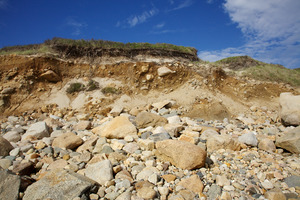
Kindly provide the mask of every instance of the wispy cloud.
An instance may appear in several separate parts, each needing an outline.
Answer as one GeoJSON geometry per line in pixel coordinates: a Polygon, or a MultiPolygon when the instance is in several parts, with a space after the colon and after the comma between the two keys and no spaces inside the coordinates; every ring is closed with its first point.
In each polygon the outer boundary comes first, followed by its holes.
{"type": "Polygon", "coordinates": [[[174,0],[169,0],[169,2],[172,6],[174,4],[174,0]]]}
{"type": "Polygon", "coordinates": [[[260,60],[267,62],[283,64],[287,67],[295,68],[300,66],[300,11],[299,13],[300,4],[300,0],[288,0],[284,1],[280,0],[254,0],[250,1],[246,0],[227,0],[224,4],[224,8],[232,20],[242,32],[246,40],[245,44],[236,48],[229,48],[213,51],[205,51],[199,52],[199,57],[207,60],[214,61],[225,57],[239,55],[248,55],[260,60]]]}
{"type": "Polygon", "coordinates": [[[72,28],[72,35],[73,35],[77,36],[81,34],[83,29],[88,25],[84,22],[77,19],[73,17],[68,17],[66,20],[66,25],[72,28]]]}
{"type": "MultiPolygon", "coordinates": [[[[178,5],[177,3],[176,7],[172,8],[169,10],[167,11],[172,11],[179,10],[184,8],[189,7],[194,3],[194,0],[185,0],[181,1],[178,5]]],[[[174,0],[173,3],[174,5],[174,0]]]]}
{"type": "Polygon", "coordinates": [[[158,24],[157,24],[153,27],[156,29],[160,29],[164,27],[165,25],[165,23],[163,22],[158,24]]]}
{"type": "Polygon", "coordinates": [[[177,33],[184,32],[187,30],[177,30],[167,29],[163,29],[161,30],[153,30],[149,33],[152,34],[157,35],[162,34],[177,33]]]}
{"type": "MultiPolygon", "coordinates": [[[[126,22],[129,27],[134,27],[139,24],[145,23],[148,19],[156,15],[157,13],[158,15],[159,10],[155,8],[150,9],[152,10],[144,11],[142,14],[138,15],[131,16],[126,19],[126,22]]],[[[116,24],[120,26],[120,23],[116,24]]]]}

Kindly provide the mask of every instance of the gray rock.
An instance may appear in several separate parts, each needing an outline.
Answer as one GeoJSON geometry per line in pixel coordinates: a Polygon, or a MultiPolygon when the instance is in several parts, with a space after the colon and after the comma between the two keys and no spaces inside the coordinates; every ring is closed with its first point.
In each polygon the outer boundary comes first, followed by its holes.
{"type": "Polygon", "coordinates": [[[290,176],[284,179],[284,182],[290,187],[300,187],[300,176],[293,175],[291,176],[290,176]]]}
{"type": "Polygon", "coordinates": [[[8,159],[4,158],[6,159],[0,159],[0,167],[4,168],[2,169],[7,169],[12,165],[12,161],[8,159]]]}
{"type": "Polygon", "coordinates": [[[116,198],[116,200],[131,200],[131,193],[129,192],[125,192],[123,193],[116,198]]]}
{"type": "Polygon", "coordinates": [[[283,123],[283,124],[288,125],[296,126],[300,125],[300,95],[296,96],[295,96],[291,93],[282,93],[281,92],[279,101],[280,105],[280,117],[283,123]]]}
{"type": "Polygon", "coordinates": [[[50,136],[49,133],[47,124],[44,122],[38,122],[36,123],[31,125],[24,135],[22,136],[22,140],[33,139],[42,139],[44,137],[48,137],[50,136]]]}
{"type": "Polygon", "coordinates": [[[89,164],[85,171],[85,175],[95,181],[102,185],[104,185],[106,181],[109,181],[113,179],[113,174],[112,165],[110,161],[108,160],[104,160],[93,164],[89,164]]]}
{"type": "Polygon", "coordinates": [[[285,134],[283,135],[276,135],[276,141],[275,145],[278,147],[285,149],[293,153],[298,154],[300,153],[300,126],[298,126],[298,127],[291,130],[285,134]]]}
{"type": "Polygon", "coordinates": [[[240,136],[239,135],[238,141],[248,145],[251,146],[257,146],[258,142],[258,141],[254,133],[250,132],[248,133],[246,133],[240,136]]]}
{"type": "Polygon", "coordinates": [[[148,139],[150,139],[156,142],[159,141],[168,140],[166,139],[171,139],[171,136],[169,134],[165,132],[166,133],[161,133],[153,134],[148,137],[148,139]]]}
{"type": "Polygon", "coordinates": [[[207,194],[208,198],[206,199],[210,200],[214,200],[218,198],[217,197],[221,195],[221,187],[215,184],[212,184],[207,194]]]}
{"type": "Polygon", "coordinates": [[[9,141],[0,136],[0,156],[5,156],[9,155],[9,152],[13,149],[15,148],[10,144],[10,142],[9,141]]]}
{"type": "Polygon", "coordinates": [[[18,199],[19,191],[21,180],[19,176],[11,174],[5,170],[0,170],[0,199],[15,200],[17,200],[18,199]]]}
{"type": "Polygon", "coordinates": [[[139,145],[136,143],[126,143],[124,147],[123,146],[123,150],[127,153],[133,154],[133,153],[139,149],[139,145]]]}
{"type": "Polygon", "coordinates": [[[50,199],[54,199],[67,200],[72,199],[76,197],[80,197],[84,195],[87,196],[91,192],[97,191],[98,186],[96,182],[82,175],[73,172],[69,172],[65,170],[61,169],[56,169],[49,172],[42,178],[28,187],[25,192],[23,200],[27,200],[50,199]]]}
{"type": "Polygon", "coordinates": [[[11,131],[7,132],[7,133],[3,135],[3,139],[4,138],[10,142],[17,142],[21,140],[21,136],[20,133],[19,133],[16,131],[11,131]]]}
{"type": "Polygon", "coordinates": [[[148,131],[141,134],[141,139],[145,139],[149,138],[149,136],[153,134],[152,132],[148,131]]]}

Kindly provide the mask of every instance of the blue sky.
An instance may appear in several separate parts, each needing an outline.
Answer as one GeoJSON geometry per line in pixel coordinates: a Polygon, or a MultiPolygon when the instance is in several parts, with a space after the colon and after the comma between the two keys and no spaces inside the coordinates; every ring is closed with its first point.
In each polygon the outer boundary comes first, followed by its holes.
{"type": "Polygon", "coordinates": [[[229,56],[248,55],[256,59],[267,62],[281,64],[289,68],[295,68],[300,67],[300,0],[188,0],[68,0],[0,0],[0,48],[5,46],[41,43],[45,40],[55,37],[78,39],[100,39],[127,43],[128,42],[169,43],[179,45],[196,47],[199,57],[204,60],[215,61],[229,56]]]}

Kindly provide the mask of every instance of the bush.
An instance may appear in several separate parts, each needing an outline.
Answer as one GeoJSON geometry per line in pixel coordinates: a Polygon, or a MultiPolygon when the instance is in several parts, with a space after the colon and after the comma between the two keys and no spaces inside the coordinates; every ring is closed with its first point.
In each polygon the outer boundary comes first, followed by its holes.
{"type": "Polygon", "coordinates": [[[87,89],[85,90],[90,91],[100,88],[99,87],[99,83],[93,80],[90,80],[87,85],[87,89]]]}
{"type": "Polygon", "coordinates": [[[85,85],[84,87],[84,84],[77,82],[78,83],[74,83],[70,84],[71,85],[67,88],[66,92],[70,94],[76,92],[78,92],[84,89],[85,85]]]}
{"type": "Polygon", "coordinates": [[[121,92],[119,90],[113,87],[106,87],[104,88],[100,91],[104,94],[118,94],[121,92]]]}

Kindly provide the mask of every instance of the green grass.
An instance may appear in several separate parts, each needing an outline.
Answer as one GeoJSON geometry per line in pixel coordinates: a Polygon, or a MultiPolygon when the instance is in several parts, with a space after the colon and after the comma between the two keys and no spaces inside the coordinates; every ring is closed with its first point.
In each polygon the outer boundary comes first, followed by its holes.
{"type": "Polygon", "coordinates": [[[93,80],[90,80],[87,85],[87,89],[85,90],[90,91],[95,90],[99,88],[99,83],[93,80]]]}
{"type": "Polygon", "coordinates": [[[104,94],[119,94],[122,92],[118,89],[113,87],[105,87],[100,91],[104,94]]]}
{"type": "Polygon", "coordinates": [[[67,88],[66,92],[70,94],[84,90],[85,87],[84,84],[77,82],[75,83],[71,83],[69,87],[67,88]]]}
{"type": "Polygon", "coordinates": [[[280,82],[287,83],[294,86],[300,86],[300,71],[284,68],[277,65],[270,64],[266,64],[264,65],[260,65],[248,68],[242,71],[243,75],[248,76],[257,80],[264,80],[280,82]]]}
{"type": "Polygon", "coordinates": [[[5,47],[1,49],[0,50],[0,55],[16,54],[17,55],[29,55],[42,54],[49,53],[53,52],[53,51],[50,46],[43,44],[38,44],[34,45],[26,45],[22,46],[18,45],[18,46],[5,47]]]}

